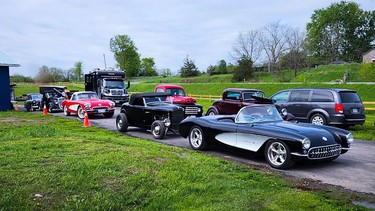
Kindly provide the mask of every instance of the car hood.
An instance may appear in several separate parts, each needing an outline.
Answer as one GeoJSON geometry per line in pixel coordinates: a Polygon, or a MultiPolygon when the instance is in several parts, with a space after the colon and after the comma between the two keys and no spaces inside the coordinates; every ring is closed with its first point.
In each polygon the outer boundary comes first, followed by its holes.
{"type": "Polygon", "coordinates": [[[90,103],[92,107],[97,106],[109,106],[111,101],[107,100],[95,99],[86,99],[82,100],[78,100],[84,103],[90,103]]]}
{"type": "Polygon", "coordinates": [[[297,139],[302,140],[305,138],[309,138],[311,142],[311,147],[330,144],[337,144],[336,139],[334,134],[324,128],[320,128],[314,125],[306,124],[301,125],[297,123],[286,122],[281,120],[280,122],[270,123],[263,123],[253,126],[258,127],[265,131],[269,131],[271,133],[278,133],[281,139],[283,138],[297,139]]]}
{"type": "Polygon", "coordinates": [[[168,96],[167,99],[167,101],[170,101],[172,97],[173,101],[173,103],[178,104],[192,104],[196,103],[196,100],[195,99],[191,97],[181,96],[168,96]]]}

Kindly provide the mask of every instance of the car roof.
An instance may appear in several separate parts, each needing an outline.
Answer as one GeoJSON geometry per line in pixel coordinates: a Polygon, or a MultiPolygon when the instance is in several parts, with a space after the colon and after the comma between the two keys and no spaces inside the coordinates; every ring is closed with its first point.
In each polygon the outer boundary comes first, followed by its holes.
{"type": "Polygon", "coordinates": [[[137,94],[132,94],[130,97],[129,104],[133,105],[132,104],[134,103],[135,99],[139,98],[150,97],[165,97],[170,96],[169,94],[161,93],[135,93],[137,94]]]}
{"type": "Polygon", "coordinates": [[[169,88],[178,88],[183,89],[183,87],[178,85],[170,84],[160,84],[156,86],[156,88],[160,87],[164,87],[168,89],[169,88]]]}
{"type": "Polygon", "coordinates": [[[239,88],[228,88],[223,91],[225,92],[231,91],[235,91],[239,92],[237,91],[244,92],[248,91],[251,92],[255,92],[253,91],[258,92],[263,92],[262,90],[256,89],[239,88]]]}
{"type": "Polygon", "coordinates": [[[280,92],[284,91],[299,90],[329,90],[338,92],[345,91],[349,91],[356,92],[353,90],[346,89],[334,88],[291,88],[293,89],[288,89],[277,91],[280,92]]]}

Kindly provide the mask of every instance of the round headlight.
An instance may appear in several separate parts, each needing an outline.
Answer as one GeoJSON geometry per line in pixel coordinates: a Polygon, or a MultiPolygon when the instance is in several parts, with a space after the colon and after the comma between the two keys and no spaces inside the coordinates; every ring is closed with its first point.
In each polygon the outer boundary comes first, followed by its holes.
{"type": "Polygon", "coordinates": [[[115,104],[112,100],[110,103],[110,107],[114,107],[115,105],[115,104]]]}
{"type": "Polygon", "coordinates": [[[198,113],[201,112],[201,108],[198,108],[197,111],[198,113]]]}
{"type": "Polygon", "coordinates": [[[354,137],[352,133],[349,133],[346,137],[347,141],[349,144],[353,143],[354,139],[354,137]]]}
{"type": "Polygon", "coordinates": [[[169,120],[168,118],[164,120],[164,122],[165,126],[169,127],[171,124],[170,118],[169,120]]]}
{"type": "Polygon", "coordinates": [[[302,145],[303,149],[309,149],[311,144],[311,141],[307,138],[306,138],[302,140],[302,145]]]}
{"type": "Polygon", "coordinates": [[[89,103],[85,103],[84,107],[86,108],[84,109],[90,109],[91,108],[91,104],[89,103]]]}

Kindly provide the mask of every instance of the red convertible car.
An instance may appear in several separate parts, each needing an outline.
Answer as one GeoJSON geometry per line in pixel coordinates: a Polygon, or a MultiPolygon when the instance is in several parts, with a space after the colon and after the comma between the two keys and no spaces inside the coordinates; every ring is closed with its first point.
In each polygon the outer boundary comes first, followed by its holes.
{"type": "Polygon", "coordinates": [[[77,114],[79,118],[83,119],[84,117],[84,110],[89,115],[99,114],[103,114],[105,118],[111,118],[114,114],[115,108],[115,104],[113,101],[107,100],[103,100],[99,99],[99,98],[95,92],[86,91],[84,92],[76,92],[72,94],[71,99],[64,100],[62,103],[63,111],[64,111],[64,115],[68,116],[71,114],[77,114]]]}

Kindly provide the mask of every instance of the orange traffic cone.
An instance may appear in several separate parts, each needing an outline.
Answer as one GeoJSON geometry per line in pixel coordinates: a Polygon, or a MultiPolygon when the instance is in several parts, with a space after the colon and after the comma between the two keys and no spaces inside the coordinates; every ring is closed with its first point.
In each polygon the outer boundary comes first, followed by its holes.
{"type": "Polygon", "coordinates": [[[19,110],[17,101],[15,107],[15,111],[18,111],[19,110]]]}
{"type": "Polygon", "coordinates": [[[47,115],[47,111],[46,104],[44,104],[43,113],[44,116],[47,115]]]}
{"type": "Polygon", "coordinates": [[[86,111],[84,111],[84,122],[83,127],[89,127],[90,125],[89,119],[86,111]]]}

